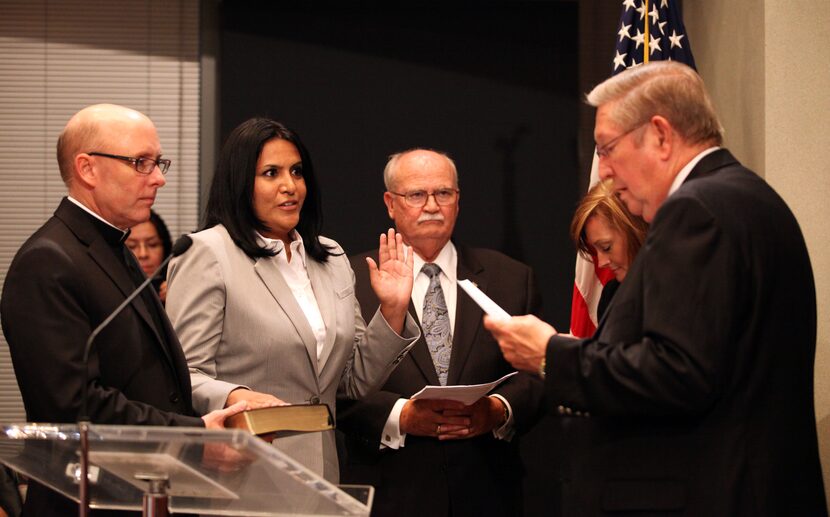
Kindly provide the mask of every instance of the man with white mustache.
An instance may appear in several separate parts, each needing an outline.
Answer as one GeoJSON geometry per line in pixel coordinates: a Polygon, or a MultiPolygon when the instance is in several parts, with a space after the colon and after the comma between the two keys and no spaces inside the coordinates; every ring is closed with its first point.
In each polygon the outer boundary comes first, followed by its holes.
{"type": "MultiPolygon", "coordinates": [[[[495,341],[482,327],[482,310],[465,294],[458,294],[456,280],[469,279],[510,313],[539,312],[541,305],[530,268],[498,252],[467,247],[450,240],[459,211],[459,192],[456,165],[446,154],[426,149],[411,149],[391,156],[384,171],[384,204],[399,233],[415,253],[411,312],[420,323],[423,335],[399,365],[379,393],[361,401],[338,401],[338,428],[346,433],[347,452],[341,465],[341,482],[375,485],[374,515],[482,516],[520,514],[522,469],[515,434],[529,428],[537,414],[541,384],[533,375],[518,374],[469,406],[451,400],[412,400],[408,398],[427,385],[477,384],[493,381],[514,370],[503,358],[495,341]]],[[[356,294],[365,313],[378,303],[369,286],[365,255],[351,258],[356,276],[356,294]]]]}

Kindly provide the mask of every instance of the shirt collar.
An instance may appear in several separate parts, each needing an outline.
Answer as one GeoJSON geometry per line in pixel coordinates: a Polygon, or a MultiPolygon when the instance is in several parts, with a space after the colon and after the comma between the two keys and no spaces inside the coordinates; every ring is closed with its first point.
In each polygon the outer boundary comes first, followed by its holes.
{"type": "MultiPolygon", "coordinates": [[[[441,250],[436,258],[432,262],[440,267],[442,272],[452,282],[456,282],[457,264],[457,251],[452,241],[448,241],[441,250]]],[[[415,252],[413,263],[414,274],[417,276],[426,262],[415,252]]]]}
{"type": "MultiPolygon", "coordinates": [[[[300,257],[304,266],[306,265],[306,254],[303,244],[303,240],[300,234],[295,230],[293,230],[288,234],[291,239],[290,248],[293,256],[295,254],[300,257]]],[[[263,236],[258,232],[255,232],[257,237],[261,240],[265,249],[279,253],[284,250],[285,246],[284,242],[280,239],[274,239],[263,236]]]]}
{"type": "Polygon", "coordinates": [[[108,230],[104,235],[108,242],[111,241],[118,241],[111,244],[119,244],[124,242],[128,237],[130,233],[130,229],[124,230],[117,227],[107,221],[98,214],[70,195],[66,195],[68,200],[83,210],[108,227],[101,230],[107,230],[112,229],[118,232],[117,234],[111,233],[108,230]]]}
{"type": "Polygon", "coordinates": [[[714,146],[706,149],[697,155],[684,166],[676,176],[669,190],[668,196],[670,196],[679,189],[679,188],[689,175],[693,169],[699,162],[704,157],[719,149],[719,146],[714,146]]]}

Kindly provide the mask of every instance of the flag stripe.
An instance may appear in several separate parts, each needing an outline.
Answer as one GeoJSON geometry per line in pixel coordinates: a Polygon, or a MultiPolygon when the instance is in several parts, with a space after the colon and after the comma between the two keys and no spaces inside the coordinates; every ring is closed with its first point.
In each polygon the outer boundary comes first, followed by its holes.
{"type": "Polygon", "coordinates": [[[572,302],[571,327],[571,333],[575,336],[582,337],[592,335],[596,329],[596,325],[592,320],[584,296],[580,291],[578,286],[575,282],[573,291],[572,302]]]}

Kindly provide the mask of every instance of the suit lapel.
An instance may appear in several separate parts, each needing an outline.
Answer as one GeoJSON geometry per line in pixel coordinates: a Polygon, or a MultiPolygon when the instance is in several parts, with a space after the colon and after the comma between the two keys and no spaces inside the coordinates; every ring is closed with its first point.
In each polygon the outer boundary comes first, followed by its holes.
{"type": "Polygon", "coordinates": [[[316,378],[318,376],[316,343],[316,339],[305,315],[297,303],[291,290],[280,273],[275,260],[268,258],[259,258],[253,268],[277,303],[285,313],[307,349],[308,357],[316,378]]]}
{"type": "MultiPolygon", "coordinates": [[[[114,253],[110,246],[89,219],[91,215],[84,213],[82,209],[76,206],[68,199],[64,199],[59,206],[55,213],[72,231],[77,238],[87,246],[87,251],[91,258],[112,281],[125,297],[129,296],[136,287],[125,266],[114,253]]],[[[139,314],[153,334],[158,345],[175,371],[175,364],[165,341],[161,336],[162,329],[158,329],[140,294],[134,298],[130,305],[139,314]]]]}
{"type": "MultiPolygon", "coordinates": [[[[319,372],[322,372],[327,361],[333,349],[337,334],[336,330],[337,320],[336,302],[335,298],[336,294],[332,285],[329,271],[324,265],[307,256],[306,266],[313,291],[327,331],[325,343],[318,362],[318,366],[319,372]]],[[[315,344],[315,357],[316,355],[316,342],[315,344]]]]}
{"type": "MultiPolygon", "coordinates": [[[[473,300],[456,285],[457,292],[456,297],[455,332],[454,331],[450,366],[448,374],[448,385],[458,384],[460,378],[477,336],[481,329],[483,312],[473,300]]],[[[470,254],[463,246],[457,246],[458,257],[457,274],[457,280],[468,279],[477,285],[483,292],[487,293],[487,280],[482,274],[483,268],[470,254]]]]}
{"type": "MultiPolygon", "coordinates": [[[[132,278],[115,256],[107,244],[102,240],[96,240],[89,248],[89,253],[91,257],[112,280],[123,294],[127,297],[133,292],[136,287],[132,278]]],[[[148,326],[162,349],[169,362],[173,365],[173,359],[160,333],[164,330],[157,327],[144,301],[144,297],[140,294],[131,301],[131,305],[148,326]]],[[[159,305],[155,308],[163,313],[163,308],[159,305]]],[[[152,289],[148,285],[145,289],[152,289]]]]}

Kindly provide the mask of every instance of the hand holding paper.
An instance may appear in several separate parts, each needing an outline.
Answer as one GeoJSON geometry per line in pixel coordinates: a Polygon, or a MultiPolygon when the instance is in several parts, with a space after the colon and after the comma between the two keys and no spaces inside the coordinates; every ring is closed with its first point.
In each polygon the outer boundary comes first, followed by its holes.
{"type": "Polygon", "coordinates": [[[401,431],[410,434],[417,434],[425,436],[435,436],[441,440],[469,438],[490,431],[504,421],[504,406],[502,402],[486,395],[499,384],[517,373],[513,372],[493,382],[473,385],[436,386],[428,385],[411,397],[404,409],[412,411],[416,410],[417,418],[405,421],[403,411],[401,415],[401,431]]]}
{"type": "Polygon", "coordinates": [[[400,432],[410,435],[437,437],[450,433],[466,434],[471,423],[470,416],[463,412],[466,406],[459,402],[445,399],[409,399],[403,407],[400,416],[400,432]],[[452,416],[444,414],[451,410],[457,412],[452,416]]]}
{"type": "Polygon", "coordinates": [[[498,320],[488,317],[484,317],[484,326],[497,340],[505,358],[512,366],[520,370],[538,374],[543,360],[545,356],[548,343],[551,337],[557,333],[555,328],[533,315],[524,315],[510,318],[506,320],[498,320]]]}
{"type": "Polygon", "coordinates": [[[472,385],[464,385],[438,386],[428,385],[418,392],[411,396],[412,399],[441,399],[458,401],[466,405],[471,405],[504,381],[518,372],[512,372],[495,381],[488,383],[472,385]]]}
{"type": "Polygon", "coordinates": [[[470,438],[488,433],[505,424],[508,415],[505,404],[499,398],[492,396],[484,396],[462,410],[447,409],[442,412],[445,417],[464,416],[469,417],[469,424],[464,428],[458,431],[444,431],[443,425],[438,439],[443,440],[453,440],[470,438]]]}

